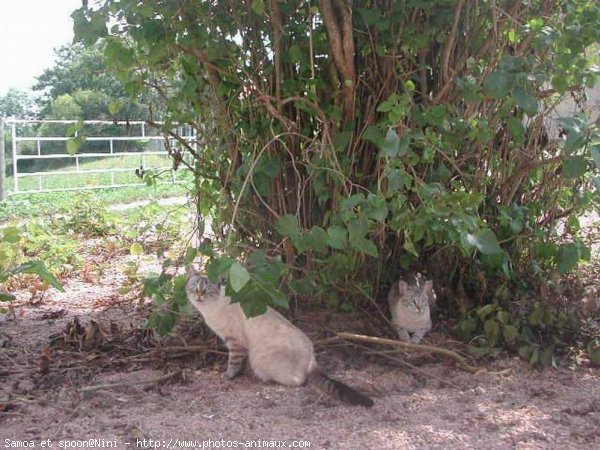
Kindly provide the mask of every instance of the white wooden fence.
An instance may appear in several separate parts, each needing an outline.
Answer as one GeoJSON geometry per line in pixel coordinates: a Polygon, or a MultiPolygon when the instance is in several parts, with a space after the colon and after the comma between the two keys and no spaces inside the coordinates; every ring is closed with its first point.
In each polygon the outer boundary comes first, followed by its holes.
{"type": "MultiPolygon", "coordinates": [[[[4,119],[4,125],[10,130],[12,151],[13,187],[6,192],[9,195],[38,192],[65,191],[85,189],[111,188],[141,185],[143,180],[128,176],[129,182],[116,181],[116,175],[120,173],[134,174],[137,169],[161,171],[170,171],[172,182],[178,182],[175,171],[171,170],[173,162],[164,157],[164,165],[151,167],[147,161],[151,155],[168,156],[165,138],[158,130],[141,121],[114,121],[38,120],[4,119]],[[75,187],[47,187],[44,181],[51,177],[63,177],[78,175],[83,179],[89,175],[110,173],[109,182],[89,183],[75,187]],[[86,168],[87,163],[94,159],[126,158],[130,162],[137,161],[130,166],[111,167],[108,162],[106,168],[86,168]],[[67,151],[67,142],[74,137],[80,136],[83,145],[80,150],[72,154],[67,151]],[[102,135],[101,128],[120,129],[119,135],[102,135]],[[30,161],[29,169],[34,166],[34,170],[23,170],[19,162],[30,161]],[[32,189],[32,183],[23,181],[32,178],[37,179],[36,187],[32,189]],[[78,128],[73,134],[67,132],[67,127],[78,128]],[[55,131],[60,129],[61,135],[55,131]],[[41,131],[45,125],[45,132],[41,131]],[[60,167],[56,168],[57,162],[60,167]]],[[[195,147],[195,135],[192,129],[182,129],[177,132],[195,147]]],[[[175,140],[168,142],[174,149],[179,145],[175,140]]],[[[0,180],[0,187],[7,185],[6,180],[0,180]]],[[[4,140],[3,133],[0,138],[4,140]]]]}

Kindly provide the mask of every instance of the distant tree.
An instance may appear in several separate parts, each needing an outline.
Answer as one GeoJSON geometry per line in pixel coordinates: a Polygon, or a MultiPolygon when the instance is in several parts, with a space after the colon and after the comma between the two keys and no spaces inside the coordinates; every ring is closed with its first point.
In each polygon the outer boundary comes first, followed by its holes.
{"type": "Polygon", "coordinates": [[[52,101],[50,111],[46,114],[46,118],[51,119],[79,119],[83,118],[83,111],[81,107],[70,94],[62,94],[52,101]]]}
{"type": "Polygon", "coordinates": [[[88,119],[125,119],[130,120],[146,118],[148,107],[142,103],[145,97],[139,102],[131,99],[127,93],[124,85],[108,72],[105,57],[99,45],[87,48],[79,44],[74,44],[61,47],[56,50],[56,60],[55,65],[45,70],[38,78],[32,90],[42,92],[39,102],[42,117],[51,117],[56,118],[56,108],[59,112],[65,105],[63,98],[58,105],[53,105],[61,96],[68,94],[82,110],[79,118],[88,119]]]}
{"type": "Polygon", "coordinates": [[[4,96],[0,96],[0,117],[9,117],[13,116],[19,118],[26,118],[35,116],[34,102],[30,93],[19,89],[11,88],[4,96]]]}

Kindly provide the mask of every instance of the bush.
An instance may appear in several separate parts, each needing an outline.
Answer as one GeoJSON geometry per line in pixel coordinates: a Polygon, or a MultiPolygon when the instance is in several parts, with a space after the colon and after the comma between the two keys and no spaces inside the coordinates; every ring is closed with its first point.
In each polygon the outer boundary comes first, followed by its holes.
{"type": "Polygon", "coordinates": [[[105,1],[95,8],[83,7],[73,13],[77,37],[91,44],[102,37],[108,63],[133,96],[151,91],[164,99],[165,134],[170,133],[172,123],[185,123],[197,129],[198,146],[181,141],[170,150],[176,165],[188,165],[195,171],[199,221],[209,215],[218,238],[211,268],[213,277],[228,276],[231,296],[242,302],[247,313],[258,314],[268,305],[284,305],[281,288],[307,300],[347,309],[382,295],[401,270],[418,268],[433,275],[448,309],[464,311],[497,302],[497,293],[524,279],[532,293],[551,272],[568,273],[591,254],[580,238],[576,218],[598,202],[600,153],[598,129],[583,114],[559,120],[565,140],[546,121],[562,98],[579,94],[597,82],[597,43],[600,36],[600,4],[590,0],[516,2],[412,1],[364,1],[322,0],[318,2],[215,1],[193,0],[176,10],[167,2],[125,0],[118,3],[105,1]],[[557,230],[562,220],[572,232],[566,242],[557,230]],[[121,25],[107,30],[108,17],[116,17],[121,25]]]}

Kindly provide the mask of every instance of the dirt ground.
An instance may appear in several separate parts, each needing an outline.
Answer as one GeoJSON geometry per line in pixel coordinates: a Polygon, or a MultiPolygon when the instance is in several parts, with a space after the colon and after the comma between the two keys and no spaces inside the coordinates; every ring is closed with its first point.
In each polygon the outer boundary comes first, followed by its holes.
{"type": "MultiPolygon", "coordinates": [[[[19,292],[13,316],[0,316],[0,445],[4,448],[42,448],[42,441],[50,440],[53,448],[242,448],[249,446],[327,449],[411,449],[416,448],[505,449],[585,449],[600,448],[600,371],[584,365],[534,372],[516,358],[502,359],[486,365],[487,371],[475,375],[460,370],[448,361],[406,353],[384,354],[344,343],[317,345],[317,360],[330,375],[367,393],[376,401],[372,409],[348,406],[323,395],[310,387],[293,388],[258,382],[249,372],[231,382],[224,377],[225,355],[219,351],[215,340],[199,322],[185,322],[172,337],[160,338],[141,328],[147,310],[118,291],[127,280],[120,267],[129,257],[118,254],[102,274],[75,273],[65,280],[65,293],[50,291],[41,300],[25,289],[19,292]]],[[[323,339],[321,315],[301,316],[298,324],[315,340],[323,339]]],[[[459,345],[435,330],[426,340],[441,345],[459,345]]],[[[342,326],[332,321],[327,327],[350,332],[342,326]]]]}

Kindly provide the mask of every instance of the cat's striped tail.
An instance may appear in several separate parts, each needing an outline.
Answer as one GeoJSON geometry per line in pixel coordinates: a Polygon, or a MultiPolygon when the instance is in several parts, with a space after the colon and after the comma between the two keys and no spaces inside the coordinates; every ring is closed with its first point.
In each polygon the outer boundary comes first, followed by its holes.
{"type": "Polygon", "coordinates": [[[346,384],[330,378],[320,369],[317,368],[312,370],[307,379],[308,383],[316,385],[331,395],[341,400],[349,403],[353,405],[359,405],[367,407],[372,407],[374,404],[373,400],[355,390],[346,384]]]}

